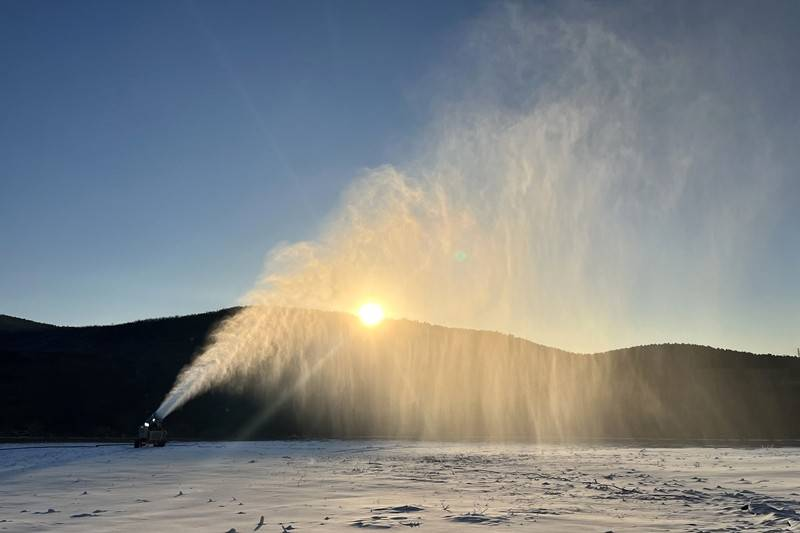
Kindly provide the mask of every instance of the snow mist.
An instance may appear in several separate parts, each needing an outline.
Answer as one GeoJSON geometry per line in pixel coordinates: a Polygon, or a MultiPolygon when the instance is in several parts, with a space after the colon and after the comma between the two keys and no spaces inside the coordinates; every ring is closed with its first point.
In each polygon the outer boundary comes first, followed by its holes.
{"type": "Polygon", "coordinates": [[[626,12],[598,17],[591,8],[571,4],[566,13],[519,5],[496,6],[467,28],[448,65],[435,73],[437,112],[415,161],[372,169],[354,181],[318,239],[282,246],[271,253],[264,279],[245,299],[249,306],[219,326],[205,350],[181,374],[157,412],[162,418],[210,387],[255,379],[264,382],[266,417],[280,398],[288,398],[307,426],[330,425],[362,433],[434,436],[529,434],[535,426],[557,431],[592,411],[571,393],[606,383],[607,371],[599,363],[590,375],[573,375],[548,348],[538,360],[521,358],[514,338],[438,336],[434,339],[408,321],[390,321],[368,329],[351,315],[364,301],[380,301],[389,317],[510,333],[582,353],[664,339],[681,330],[689,340],[719,344],[714,321],[724,288],[739,274],[734,265],[746,265],[779,169],[770,160],[769,144],[756,111],[739,109],[744,91],[706,69],[707,64],[728,65],[732,55],[714,55],[699,37],[660,46],[659,35],[635,35],[626,12]],[[551,398],[549,405],[533,405],[533,388],[551,398]]]}

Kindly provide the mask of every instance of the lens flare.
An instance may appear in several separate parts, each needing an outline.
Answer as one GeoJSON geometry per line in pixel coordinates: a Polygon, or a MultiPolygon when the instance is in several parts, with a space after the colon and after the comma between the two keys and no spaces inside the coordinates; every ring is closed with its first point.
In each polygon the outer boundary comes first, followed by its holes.
{"type": "Polygon", "coordinates": [[[379,324],[384,319],[384,313],[382,307],[378,304],[370,302],[364,304],[359,308],[358,315],[364,325],[371,327],[379,324]]]}

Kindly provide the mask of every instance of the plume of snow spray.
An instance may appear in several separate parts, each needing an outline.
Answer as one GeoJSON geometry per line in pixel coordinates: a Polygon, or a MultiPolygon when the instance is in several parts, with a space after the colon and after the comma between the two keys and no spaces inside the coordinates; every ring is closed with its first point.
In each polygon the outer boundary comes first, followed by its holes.
{"type": "Polygon", "coordinates": [[[310,310],[351,312],[366,300],[379,300],[391,316],[466,327],[510,332],[581,352],[646,341],[658,333],[657,324],[681,322],[689,335],[708,325],[722,285],[736,273],[721,276],[721,263],[743,261],[758,226],[754,221],[770,197],[775,174],[762,128],[752,117],[738,117],[734,134],[729,124],[738,94],[712,81],[697,82],[698,67],[688,49],[645,47],[610,21],[578,13],[554,13],[513,5],[494,8],[471,27],[449,70],[443,69],[444,88],[457,96],[443,102],[418,159],[402,167],[389,165],[371,170],[354,182],[319,239],[280,247],[272,252],[263,281],[246,298],[250,305],[218,327],[205,350],[181,374],[157,412],[162,418],[208,388],[258,376],[274,394],[281,383],[304,383],[292,389],[299,410],[310,419],[344,417],[355,404],[381,400],[367,422],[379,428],[400,427],[421,435],[446,426],[456,435],[469,420],[482,420],[480,430],[491,433],[548,419],[553,429],[589,407],[570,402],[570,393],[605,376],[601,367],[591,376],[552,377],[556,363],[546,350],[536,364],[515,358],[515,343],[473,338],[468,347],[449,337],[434,341],[400,322],[369,330],[349,315],[319,313],[310,310]],[[552,406],[530,406],[524,392],[535,383],[551,392],[552,406]]]}

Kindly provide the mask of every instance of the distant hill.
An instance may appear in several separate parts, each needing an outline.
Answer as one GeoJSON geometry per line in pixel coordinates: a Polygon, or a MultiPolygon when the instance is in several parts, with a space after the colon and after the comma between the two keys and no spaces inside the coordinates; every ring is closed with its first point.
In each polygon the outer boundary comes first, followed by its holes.
{"type": "Polygon", "coordinates": [[[52,325],[36,322],[29,320],[6,315],[0,313],[0,332],[38,331],[46,329],[58,327],[52,325]]]}
{"type": "MultiPolygon", "coordinates": [[[[491,357],[502,368],[515,369],[522,362],[536,361],[540,371],[519,378],[528,401],[508,404],[509,414],[524,411],[539,423],[534,434],[581,438],[636,439],[800,439],[800,358],[755,354],[684,344],[642,346],[589,355],[569,353],[498,333],[449,328],[408,321],[391,321],[380,327],[393,328],[401,338],[423,339],[432,346],[459,344],[465,347],[456,359],[441,363],[470,366],[479,358],[491,357]],[[555,426],[536,413],[565,413],[567,403],[572,411],[555,426]]],[[[47,439],[76,438],[129,438],[140,422],[158,406],[179,372],[201,350],[214,326],[238,310],[234,308],[202,314],[147,320],[112,326],[56,327],[0,314],[0,437],[47,439]]],[[[237,437],[270,399],[269,392],[244,385],[236,389],[213,390],[194,399],[167,420],[172,437],[192,439],[223,439],[237,437]]],[[[325,422],[310,428],[296,417],[291,402],[287,402],[246,435],[251,438],[302,436],[331,437],[371,435],[369,426],[344,428],[334,421],[333,406],[320,405],[319,418],[325,422]]],[[[423,388],[419,402],[434,401],[437,384],[431,383],[430,392],[423,388]]],[[[373,402],[383,402],[380,389],[369,384],[373,402]]],[[[449,388],[459,394],[469,401],[468,392],[449,388]]],[[[362,382],[369,376],[355,376],[362,382]]]]}

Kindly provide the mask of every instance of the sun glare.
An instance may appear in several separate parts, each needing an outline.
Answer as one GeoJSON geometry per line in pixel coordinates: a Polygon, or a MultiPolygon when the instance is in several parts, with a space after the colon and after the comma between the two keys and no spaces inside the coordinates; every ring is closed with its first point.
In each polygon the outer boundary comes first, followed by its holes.
{"type": "Polygon", "coordinates": [[[359,308],[358,315],[364,325],[372,327],[380,323],[384,317],[384,313],[382,307],[378,304],[370,302],[364,304],[359,308]]]}

